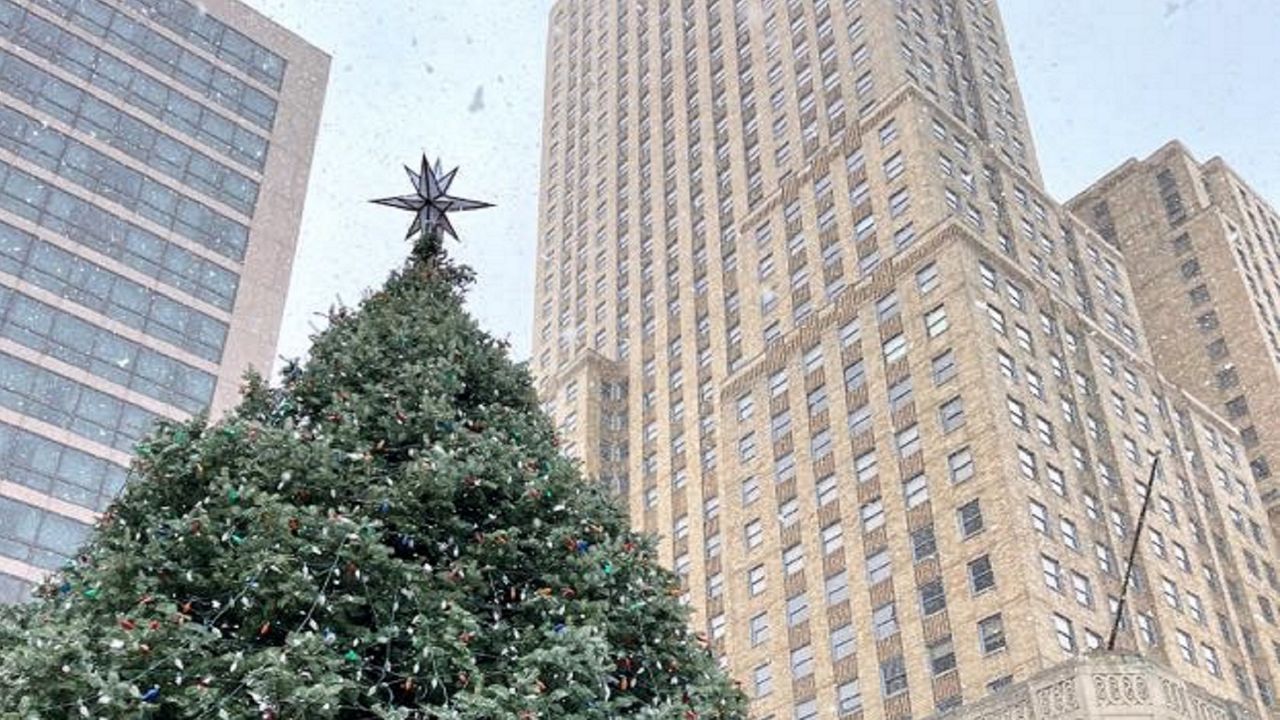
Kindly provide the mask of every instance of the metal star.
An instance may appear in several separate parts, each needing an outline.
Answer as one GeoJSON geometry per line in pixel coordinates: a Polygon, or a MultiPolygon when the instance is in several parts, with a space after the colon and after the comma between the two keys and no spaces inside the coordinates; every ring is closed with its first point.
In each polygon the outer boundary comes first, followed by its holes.
{"type": "Polygon", "coordinates": [[[446,194],[459,168],[444,173],[439,159],[433,169],[424,153],[421,162],[421,171],[415,173],[409,166],[404,167],[415,189],[415,194],[377,199],[370,201],[377,204],[415,212],[415,217],[405,238],[411,238],[421,232],[430,233],[440,230],[457,240],[457,236],[446,214],[450,211],[462,211],[493,207],[488,203],[456,197],[446,194]]]}

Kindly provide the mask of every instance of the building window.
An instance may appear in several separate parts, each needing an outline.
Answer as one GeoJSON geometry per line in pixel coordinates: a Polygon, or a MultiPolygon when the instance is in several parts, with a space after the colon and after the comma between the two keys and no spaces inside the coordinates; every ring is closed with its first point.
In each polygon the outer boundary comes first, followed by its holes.
{"type": "Polygon", "coordinates": [[[932,359],[932,374],[934,385],[941,385],[956,375],[956,362],[954,352],[950,349],[932,359]]]}
{"type": "Polygon", "coordinates": [[[904,188],[895,192],[890,196],[889,201],[890,215],[895,218],[900,216],[908,210],[910,205],[910,194],[908,189],[904,188]]]}
{"type": "Polygon", "coordinates": [[[821,536],[824,554],[828,555],[835,552],[843,547],[843,534],[842,525],[837,521],[821,529],[821,536]]]}
{"type": "Polygon", "coordinates": [[[868,556],[865,561],[868,581],[868,585],[874,585],[889,578],[892,573],[891,561],[887,549],[881,549],[868,556]]]}
{"type": "Polygon", "coordinates": [[[941,580],[936,580],[925,584],[919,588],[919,597],[923,616],[928,616],[940,612],[946,608],[946,601],[945,592],[941,580]]]}
{"type": "Polygon", "coordinates": [[[838,497],[838,483],[834,474],[816,480],[815,487],[817,505],[820,507],[824,506],[834,500],[838,497]]]}
{"type": "Polygon", "coordinates": [[[790,662],[793,680],[809,676],[813,671],[813,650],[811,645],[806,645],[791,651],[790,662]]]}
{"type": "Polygon", "coordinates": [[[957,508],[957,514],[961,536],[966,539],[982,531],[984,522],[979,499],[975,499],[957,508]]]}
{"type": "Polygon", "coordinates": [[[911,532],[911,537],[913,553],[913,560],[918,563],[937,554],[937,550],[935,533],[932,524],[911,532]]]}
{"type": "Polygon", "coordinates": [[[907,480],[904,484],[905,505],[908,510],[916,507],[926,502],[929,498],[927,479],[923,473],[920,473],[907,480]]]}
{"type": "Polygon", "coordinates": [[[881,641],[898,632],[898,625],[896,615],[896,606],[892,601],[873,609],[873,630],[876,641],[881,641]]]}
{"type": "Polygon", "coordinates": [[[1017,400],[1010,397],[1007,400],[1007,405],[1008,413],[1011,423],[1016,427],[1023,430],[1027,429],[1027,422],[1024,404],[1017,400]]]}
{"type": "Polygon", "coordinates": [[[1183,660],[1190,664],[1196,664],[1195,655],[1191,636],[1184,631],[1175,628],[1175,636],[1178,647],[1183,660]]]}
{"type": "Polygon", "coordinates": [[[1172,609],[1177,610],[1181,610],[1181,604],[1180,597],[1177,586],[1173,581],[1166,577],[1161,577],[1161,592],[1166,604],[1172,609]]]}
{"type": "Polygon", "coordinates": [[[1158,640],[1154,618],[1150,615],[1144,612],[1137,613],[1137,621],[1139,632],[1145,644],[1150,645],[1156,644],[1158,640]]]}
{"type": "Polygon", "coordinates": [[[1216,677],[1222,677],[1222,672],[1215,649],[1207,644],[1201,643],[1201,656],[1208,671],[1216,677]]]}
{"type": "Polygon", "coordinates": [[[939,305],[926,313],[924,317],[924,322],[927,335],[931,338],[936,337],[942,334],[948,329],[949,325],[946,309],[944,305],[939,305]]]}
{"type": "Polygon", "coordinates": [[[825,587],[826,601],[828,605],[834,605],[848,600],[848,576],[847,571],[842,570],[832,575],[825,580],[825,587]]]}
{"type": "Polygon", "coordinates": [[[1034,355],[1034,347],[1032,335],[1029,330],[1021,325],[1015,325],[1015,338],[1017,343],[1023,350],[1029,354],[1034,355]]]}
{"type": "Polygon", "coordinates": [[[907,678],[904,660],[902,656],[895,656],[881,662],[881,673],[883,694],[886,698],[898,694],[907,690],[907,678]]]}
{"type": "Polygon", "coordinates": [[[787,548],[783,551],[782,558],[785,575],[792,575],[804,569],[804,546],[798,543],[787,548]]]}
{"type": "Polygon", "coordinates": [[[931,262],[916,272],[916,281],[919,292],[923,295],[927,294],[937,287],[939,283],[939,273],[935,263],[931,262]]]}
{"type": "Polygon", "coordinates": [[[852,391],[864,386],[866,379],[864,362],[860,359],[852,362],[844,368],[844,378],[845,386],[847,391],[852,391]]]}
{"type": "Polygon", "coordinates": [[[886,364],[890,364],[905,357],[907,350],[907,342],[904,335],[900,333],[891,337],[884,342],[882,346],[883,357],[886,364]]]}
{"type": "Polygon", "coordinates": [[[878,472],[876,455],[873,449],[862,454],[855,458],[855,478],[860,483],[867,482],[876,477],[878,472]]]}
{"type": "Polygon", "coordinates": [[[838,717],[844,717],[851,716],[861,710],[863,706],[858,680],[854,679],[838,686],[836,693],[838,717]]]}
{"type": "Polygon", "coordinates": [[[788,598],[786,603],[787,623],[788,627],[794,627],[807,621],[809,616],[809,605],[806,594],[802,593],[801,594],[788,598]]]}
{"type": "Polygon", "coordinates": [[[876,303],[876,307],[877,321],[883,324],[886,321],[898,315],[900,311],[900,304],[898,296],[896,292],[890,292],[879,299],[876,303]]]}
{"type": "Polygon", "coordinates": [[[1048,447],[1056,447],[1056,443],[1054,429],[1050,421],[1040,415],[1036,417],[1037,434],[1041,442],[1048,447]]]}
{"type": "Polygon", "coordinates": [[[948,457],[948,467],[951,480],[954,483],[958,483],[963,482],[973,477],[975,472],[972,454],[968,446],[966,446],[952,453],[948,457]]]}
{"type": "Polygon", "coordinates": [[[854,627],[850,622],[831,631],[831,644],[832,660],[836,662],[852,655],[856,649],[854,627]]]}
{"type": "Polygon", "coordinates": [[[1084,607],[1092,607],[1093,599],[1091,584],[1087,577],[1079,573],[1072,571],[1072,577],[1073,593],[1077,603],[1084,607]]]}
{"type": "Polygon", "coordinates": [[[895,413],[912,401],[913,385],[910,375],[904,377],[888,388],[888,398],[891,413],[895,413]]]}
{"type": "Polygon", "coordinates": [[[1058,592],[1062,591],[1061,567],[1059,561],[1046,555],[1041,556],[1042,573],[1044,584],[1049,588],[1058,592]]]}
{"type": "Polygon", "coordinates": [[[1029,511],[1033,528],[1038,532],[1047,536],[1051,534],[1048,522],[1048,515],[1046,507],[1042,504],[1034,500],[1029,500],[1029,511]]]}
{"type": "Polygon", "coordinates": [[[1054,613],[1051,617],[1056,639],[1061,649],[1065,652],[1074,654],[1076,650],[1076,641],[1072,622],[1067,618],[1059,614],[1054,613]]]}
{"type": "Polygon", "coordinates": [[[767,662],[754,668],[753,672],[754,696],[758,698],[766,696],[771,693],[772,677],[771,664],[767,662]]]}
{"type": "Polygon", "coordinates": [[[1186,603],[1189,614],[1196,623],[1200,625],[1206,625],[1206,620],[1201,598],[1193,592],[1186,591],[1186,603]]]}
{"type": "Polygon", "coordinates": [[[1098,541],[1095,545],[1095,555],[1100,572],[1106,575],[1111,575],[1114,571],[1114,561],[1110,547],[1098,541]]]}
{"type": "Polygon", "coordinates": [[[1077,527],[1072,521],[1067,518],[1061,518],[1059,527],[1063,543],[1073,550],[1080,550],[1080,545],[1077,527]]]}
{"type": "Polygon", "coordinates": [[[761,612],[754,616],[749,621],[749,634],[750,640],[752,647],[757,646],[765,642],[769,639],[769,621],[767,612],[761,612]]]}
{"type": "Polygon", "coordinates": [[[965,421],[964,407],[962,397],[957,396],[945,402],[939,407],[939,418],[941,427],[944,433],[950,432],[962,426],[965,421]]]}
{"type": "Polygon", "coordinates": [[[978,621],[978,634],[982,653],[986,655],[1003,650],[1007,643],[1001,614],[997,613],[978,621]]]}
{"type": "Polygon", "coordinates": [[[998,334],[1005,335],[1007,331],[1007,327],[1005,317],[1002,311],[993,304],[987,303],[987,311],[991,326],[998,334]]]}
{"type": "Polygon", "coordinates": [[[994,572],[988,555],[982,555],[968,563],[968,574],[972,593],[976,595],[995,586],[994,572]]]}
{"type": "Polygon", "coordinates": [[[1043,401],[1045,398],[1045,392],[1042,380],[1038,374],[1031,370],[1027,370],[1026,375],[1028,388],[1032,395],[1043,401]]]}
{"type": "MultiPolygon", "coordinates": [[[[995,270],[985,263],[980,261],[979,263],[980,275],[982,283],[986,289],[994,292],[997,288],[997,274],[995,270]]],[[[988,309],[993,306],[988,305],[988,309]]]]}
{"type": "Polygon", "coordinates": [[[920,452],[921,448],[918,425],[913,424],[895,434],[895,442],[899,456],[905,458],[920,452]]]}

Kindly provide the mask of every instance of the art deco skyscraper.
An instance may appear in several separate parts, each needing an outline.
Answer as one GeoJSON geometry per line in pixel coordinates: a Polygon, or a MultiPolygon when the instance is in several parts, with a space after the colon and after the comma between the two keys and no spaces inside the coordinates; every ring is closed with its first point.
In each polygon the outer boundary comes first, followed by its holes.
{"type": "Polygon", "coordinates": [[[1274,476],[1280,462],[1280,215],[1218,157],[1201,164],[1180,144],[1173,141],[1141,162],[1132,158],[1070,202],[1070,207],[1124,253],[1126,262],[1141,279],[1135,286],[1136,298],[1159,370],[1230,420],[1240,431],[1253,479],[1258,483],[1275,527],[1280,525],[1280,493],[1274,476]]]}
{"type": "Polygon", "coordinates": [[[759,718],[916,718],[974,701],[1100,645],[1108,631],[1143,493],[1155,501],[1117,647],[1149,656],[1195,686],[1253,707],[1273,701],[1276,578],[1273,546],[1250,482],[1221,486],[1205,469],[1218,465],[1247,478],[1242,450],[1230,425],[1154,373],[1121,254],[1044,194],[997,7],[978,0],[560,0],[552,10],[548,54],[533,366],[541,395],[561,428],[566,448],[626,499],[634,526],[663,536],[662,546],[711,645],[742,683],[759,718]],[[1163,464],[1153,489],[1146,483],[1155,453],[1163,464]]]}
{"type": "Polygon", "coordinates": [[[268,372],[273,359],[329,65],[328,56],[234,0],[0,0],[0,602],[19,601],[49,569],[58,567],[85,537],[93,520],[123,485],[133,445],[157,418],[183,419],[209,408],[216,414],[236,402],[241,374],[250,366],[268,372]]]}

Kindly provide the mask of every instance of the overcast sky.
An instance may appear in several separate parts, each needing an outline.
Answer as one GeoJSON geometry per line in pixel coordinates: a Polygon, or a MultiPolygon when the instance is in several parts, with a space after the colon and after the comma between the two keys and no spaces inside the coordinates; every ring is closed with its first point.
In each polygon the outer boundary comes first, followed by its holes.
{"type": "MultiPolygon", "coordinates": [[[[280,344],[281,355],[303,355],[322,312],[338,299],[353,304],[365,288],[377,285],[404,257],[408,214],[368,204],[367,199],[409,191],[401,165],[415,162],[423,151],[462,168],[453,188],[459,195],[496,202],[497,208],[460,215],[454,220],[464,243],[453,252],[479,272],[469,307],[492,333],[510,340],[516,359],[528,357],[531,328],[544,44],[549,0],[246,0],[250,4],[331,54],[333,63],[280,344]]],[[[1273,37],[1280,24],[1280,3],[1275,0],[1004,0],[1000,1],[1044,174],[1051,193],[1063,201],[1130,156],[1145,156],[1171,138],[1181,138],[1202,160],[1219,154],[1272,202],[1280,201],[1280,48],[1273,37]]]]}

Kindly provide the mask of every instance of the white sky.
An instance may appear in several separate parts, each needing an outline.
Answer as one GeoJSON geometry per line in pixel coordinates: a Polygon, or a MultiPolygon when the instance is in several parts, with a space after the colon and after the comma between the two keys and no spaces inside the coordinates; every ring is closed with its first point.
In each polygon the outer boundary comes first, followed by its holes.
{"type": "MultiPolygon", "coordinates": [[[[547,0],[245,0],[334,57],[279,349],[282,356],[304,355],[320,314],[338,299],[351,304],[401,262],[407,248],[403,239],[410,215],[370,204],[366,200],[409,191],[401,165],[415,164],[423,151],[462,168],[452,190],[460,195],[497,203],[494,209],[458,214],[453,220],[464,242],[451,251],[476,269],[479,277],[468,307],[494,335],[509,339],[516,359],[528,357],[532,318],[538,168],[547,0]]],[[[1280,3],[1275,0],[1004,0],[1000,1],[1046,182],[1061,201],[1130,156],[1144,156],[1176,136],[1203,160],[1219,154],[1267,197],[1280,202],[1280,44],[1273,40],[1280,23],[1280,3]]]]}

